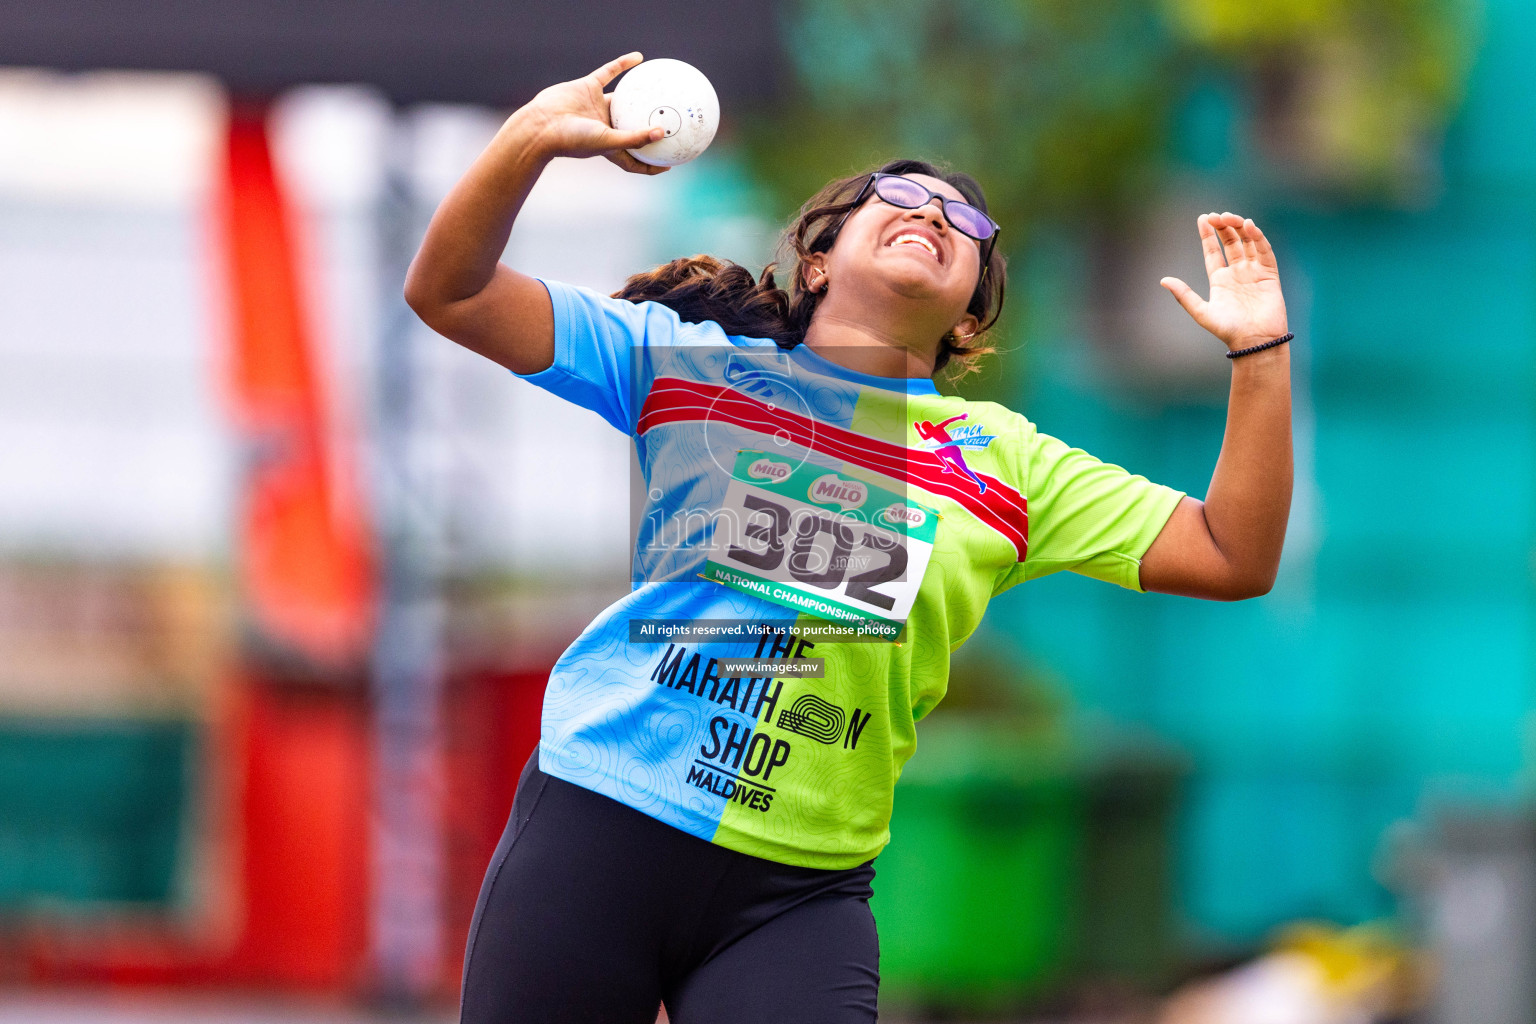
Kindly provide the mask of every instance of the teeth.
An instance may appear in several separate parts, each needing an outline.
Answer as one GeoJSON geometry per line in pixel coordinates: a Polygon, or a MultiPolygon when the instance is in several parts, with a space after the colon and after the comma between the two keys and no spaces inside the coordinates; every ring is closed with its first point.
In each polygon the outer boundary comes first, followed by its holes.
{"type": "Polygon", "coordinates": [[[905,244],[913,244],[920,245],[936,258],[938,254],[934,245],[929,241],[921,236],[913,234],[900,234],[891,243],[892,247],[905,244]]]}

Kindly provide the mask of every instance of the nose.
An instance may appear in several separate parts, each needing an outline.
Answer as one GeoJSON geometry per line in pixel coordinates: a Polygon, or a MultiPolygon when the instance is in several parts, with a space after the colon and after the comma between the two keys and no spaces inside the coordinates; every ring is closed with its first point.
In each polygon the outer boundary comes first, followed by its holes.
{"type": "Polygon", "coordinates": [[[941,197],[933,196],[925,204],[910,211],[910,214],[929,221],[937,228],[943,230],[946,226],[941,197]]]}

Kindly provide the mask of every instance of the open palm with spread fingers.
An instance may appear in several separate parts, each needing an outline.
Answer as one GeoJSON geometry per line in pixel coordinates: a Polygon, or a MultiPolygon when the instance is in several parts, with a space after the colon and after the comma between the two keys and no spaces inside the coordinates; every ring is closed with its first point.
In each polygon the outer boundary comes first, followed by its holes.
{"type": "Polygon", "coordinates": [[[1232,351],[1279,338],[1288,332],[1287,317],[1274,253],[1266,237],[1253,221],[1230,213],[1200,215],[1197,221],[1209,283],[1210,300],[1202,299],[1190,286],[1178,278],[1166,277],[1159,282],[1175,297],[1196,322],[1220,339],[1232,351]]]}

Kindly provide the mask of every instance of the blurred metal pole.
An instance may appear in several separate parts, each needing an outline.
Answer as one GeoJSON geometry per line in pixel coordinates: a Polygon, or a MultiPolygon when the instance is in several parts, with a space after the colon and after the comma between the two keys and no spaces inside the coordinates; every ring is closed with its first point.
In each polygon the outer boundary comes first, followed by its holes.
{"type": "Polygon", "coordinates": [[[1427,1024],[1536,1024],[1536,813],[1529,809],[1465,804],[1434,805],[1422,823],[1405,823],[1390,831],[1384,843],[1385,867],[1389,882],[1407,898],[1407,907],[1435,963],[1433,995],[1420,1019],[1427,1024]]]}
{"type": "Polygon", "coordinates": [[[1426,896],[1431,947],[1440,971],[1429,1019],[1436,1024],[1533,1024],[1536,1020],[1536,822],[1529,813],[1443,809],[1437,816],[1435,869],[1426,896]]]}
{"type": "Polygon", "coordinates": [[[386,152],[385,185],[378,212],[381,308],[376,407],[376,472],[382,578],[380,620],[373,657],[373,686],[376,746],[373,898],[371,932],[375,993],[385,1003],[405,1007],[419,1006],[440,989],[443,966],[443,776],[440,703],[444,665],[442,646],[444,606],[440,590],[446,527],[444,494],[432,426],[440,375],[432,373],[433,360],[422,344],[427,333],[402,299],[403,278],[419,236],[420,217],[411,173],[413,132],[408,118],[396,114],[386,152]]]}

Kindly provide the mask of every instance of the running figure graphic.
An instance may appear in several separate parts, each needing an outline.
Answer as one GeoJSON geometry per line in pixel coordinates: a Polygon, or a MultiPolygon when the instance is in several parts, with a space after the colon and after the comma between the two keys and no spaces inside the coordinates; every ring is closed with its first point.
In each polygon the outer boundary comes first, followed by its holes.
{"type": "Polygon", "coordinates": [[[943,465],[943,472],[947,474],[957,470],[970,478],[977,486],[981,494],[986,493],[986,483],[967,466],[958,444],[949,434],[946,428],[955,421],[968,419],[965,412],[947,419],[936,425],[927,420],[917,421],[914,425],[920,437],[934,443],[934,451],[943,465]]]}

